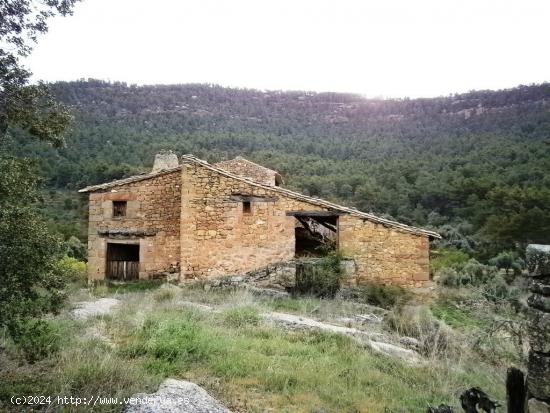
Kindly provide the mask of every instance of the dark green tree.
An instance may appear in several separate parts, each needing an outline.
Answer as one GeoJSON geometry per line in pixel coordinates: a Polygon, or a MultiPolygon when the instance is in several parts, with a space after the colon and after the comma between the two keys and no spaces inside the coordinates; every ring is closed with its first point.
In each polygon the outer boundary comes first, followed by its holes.
{"type": "Polygon", "coordinates": [[[65,15],[70,13],[76,0],[53,0],[41,1],[19,0],[0,0],[0,177],[0,274],[0,327],[7,327],[12,336],[17,336],[21,320],[58,309],[63,297],[63,280],[56,272],[56,261],[62,252],[62,243],[55,235],[51,234],[36,208],[38,179],[31,161],[27,159],[17,159],[8,152],[7,143],[18,130],[24,130],[29,135],[56,146],[62,146],[62,134],[69,124],[71,117],[66,107],[57,102],[44,84],[28,85],[30,72],[21,66],[20,58],[29,54],[38,35],[47,31],[47,19],[57,14],[65,15]]]}

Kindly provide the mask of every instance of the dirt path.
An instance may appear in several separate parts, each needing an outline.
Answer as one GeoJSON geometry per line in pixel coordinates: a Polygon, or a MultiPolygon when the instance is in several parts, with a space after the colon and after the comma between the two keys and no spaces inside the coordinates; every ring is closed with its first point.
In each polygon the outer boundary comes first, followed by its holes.
{"type": "Polygon", "coordinates": [[[87,319],[95,316],[108,314],[122,301],[114,298],[101,298],[93,301],[76,302],[76,308],[71,311],[72,316],[77,319],[87,319]]]}

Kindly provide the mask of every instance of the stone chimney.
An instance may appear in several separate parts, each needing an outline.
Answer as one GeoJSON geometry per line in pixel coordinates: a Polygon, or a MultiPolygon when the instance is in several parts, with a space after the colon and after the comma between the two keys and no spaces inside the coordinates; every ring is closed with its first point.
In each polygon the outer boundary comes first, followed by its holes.
{"type": "Polygon", "coordinates": [[[170,150],[166,151],[162,151],[155,155],[154,164],[151,172],[154,173],[163,170],[175,168],[179,166],[178,158],[176,154],[170,150]]]}

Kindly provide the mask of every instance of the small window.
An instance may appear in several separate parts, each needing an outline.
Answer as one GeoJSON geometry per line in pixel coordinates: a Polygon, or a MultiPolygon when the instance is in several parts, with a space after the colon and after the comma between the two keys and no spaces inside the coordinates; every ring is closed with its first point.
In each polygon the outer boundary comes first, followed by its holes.
{"type": "Polygon", "coordinates": [[[249,201],[243,201],[243,214],[251,214],[251,202],[249,201]]]}
{"type": "Polygon", "coordinates": [[[122,217],[126,216],[127,205],[127,201],[113,201],[113,217],[122,217]]]}

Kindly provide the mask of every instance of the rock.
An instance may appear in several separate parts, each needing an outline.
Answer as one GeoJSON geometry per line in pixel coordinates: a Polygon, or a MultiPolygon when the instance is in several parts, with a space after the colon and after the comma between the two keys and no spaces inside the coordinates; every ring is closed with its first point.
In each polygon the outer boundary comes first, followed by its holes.
{"type": "Polygon", "coordinates": [[[399,343],[410,349],[418,350],[420,347],[420,341],[412,337],[408,337],[404,336],[399,338],[399,343]]]}
{"type": "Polygon", "coordinates": [[[253,294],[259,296],[264,296],[272,298],[285,298],[291,296],[288,292],[275,289],[271,288],[260,288],[251,286],[247,289],[253,294]]]}
{"type": "Polygon", "coordinates": [[[385,354],[403,359],[412,362],[419,362],[419,356],[417,352],[413,350],[401,347],[388,343],[374,341],[370,341],[370,347],[374,350],[385,354]]]}
{"type": "Polygon", "coordinates": [[[542,311],[548,313],[550,313],[550,297],[544,296],[540,294],[533,294],[529,296],[527,300],[527,304],[531,307],[542,311]]]}
{"type": "Polygon", "coordinates": [[[351,337],[360,344],[369,347],[374,350],[390,356],[401,358],[407,361],[414,362],[419,361],[419,356],[417,352],[392,344],[374,340],[371,338],[376,337],[379,339],[384,337],[379,333],[372,333],[361,330],[355,328],[339,326],[321,322],[310,318],[284,313],[271,312],[262,315],[267,319],[277,322],[291,328],[318,330],[325,331],[347,335],[351,337]]]}
{"type": "Polygon", "coordinates": [[[532,351],[544,353],[550,353],[550,313],[546,313],[530,308],[528,311],[528,329],[529,341],[532,351]]]}
{"type": "Polygon", "coordinates": [[[534,277],[550,275],[550,245],[533,244],[529,244],[526,249],[526,262],[529,275],[534,277]]]}
{"type": "Polygon", "coordinates": [[[546,403],[547,402],[541,401],[533,398],[528,401],[528,412],[531,413],[550,413],[550,404],[546,403]]]}
{"type": "Polygon", "coordinates": [[[530,394],[536,398],[541,399],[547,399],[550,394],[550,355],[546,355],[532,351],[529,353],[528,364],[528,376],[527,381],[530,394]]]}
{"type": "Polygon", "coordinates": [[[550,285],[537,282],[534,282],[531,286],[530,288],[531,292],[545,296],[550,296],[550,285]]]}
{"type": "Polygon", "coordinates": [[[166,379],[159,387],[157,392],[150,394],[134,394],[130,400],[134,403],[129,403],[124,410],[125,413],[231,413],[231,411],[225,408],[222,404],[212,397],[201,387],[193,383],[186,381],[171,379],[166,379]]]}
{"type": "Polygon", "coordinates": [[[363,324],[374,323],[380,323],[384,320],[383,319],[382,317],[371,313],[372,314],[359,314],[354,316],[355,320],[363,324]]]}
{"type": "Polygon", "coordinates": [[[119,304],[120,300],[112,298],[101,298],[95,301],[79,302],[75,304],[77,308],[73,309],[71,313],[74,318],[79,319],[86,319],[94,316],[103,315],[109,314],[115,306],[119,304]]]}

